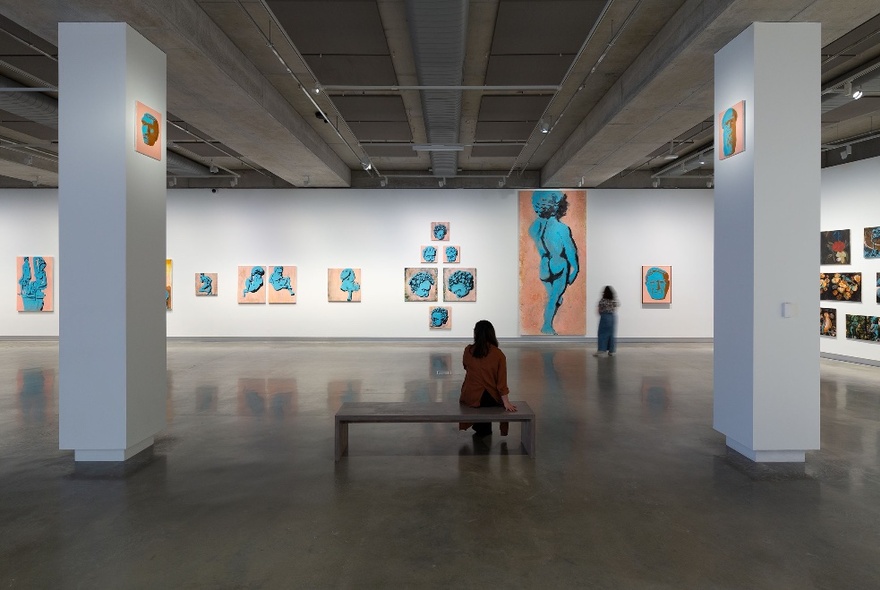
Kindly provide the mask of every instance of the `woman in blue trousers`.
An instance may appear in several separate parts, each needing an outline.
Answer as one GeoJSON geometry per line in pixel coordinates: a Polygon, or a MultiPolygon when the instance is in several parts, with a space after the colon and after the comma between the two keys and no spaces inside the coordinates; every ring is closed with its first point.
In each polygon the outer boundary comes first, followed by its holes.
{"type": "Polygon", "coordinates": [[[615,297],[613,289],[609,286],[605,286],[602,297],[598,304],[598,312],[600,316],[598,331],[598,351],[592,355],[598,357],[607,352],[608,356],[613,356],[616,350],[616,340],[615,336],[616,322],[616,318],[615,311],[619,304],[615,297]]]}

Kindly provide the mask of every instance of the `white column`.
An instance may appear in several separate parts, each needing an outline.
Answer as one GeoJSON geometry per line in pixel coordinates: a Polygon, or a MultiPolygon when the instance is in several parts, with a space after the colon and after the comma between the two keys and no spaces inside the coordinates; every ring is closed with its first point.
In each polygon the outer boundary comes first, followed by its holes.
{"type": "Polygon", "coordinates": [[[166,55],[124,23],[60,23],[59,28],[59,300],[63,300],[59,320],[59,448],[75,450],[75,461],[122,461],[153,445],[154,435],[165,427],[166,365],[164,283],[166,205],[165,128],[166,96],[166,55]],[[141,140],[141,125],[135,111],[138,100],[160,114],[161,162],[135,151],[136,140],[141,140]]]}
{"type": "Polygon", "coordinates": [[[715,55],[715,168],[714,343],[714,428],[727,437],[727,446],[756,462],[805,461],[805,450],[819,449],[819,341],[817,329],[820,185],[820,25],[813,23],[755,23],[715,55]],[[719,137],[719,113],[745,100],[745,151],[724,159],[719,137]]]}

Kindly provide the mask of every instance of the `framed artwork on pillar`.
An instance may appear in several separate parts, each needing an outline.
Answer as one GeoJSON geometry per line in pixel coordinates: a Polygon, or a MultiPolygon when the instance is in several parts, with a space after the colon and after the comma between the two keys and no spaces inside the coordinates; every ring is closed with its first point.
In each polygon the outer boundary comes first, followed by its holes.
{"type": "Polygon", "coordinates": [[[740,153],[745,150],[745,101],[741,101],[718,114],[718,141],[717,145],[722,147],[719,151],[719,161],[740,153]]]}
{"type": "Polygon", "coordinates": [[[17,311],[24,312],[53,312],[54,263],[52,257],[44,256],[24,256],[17,258],[16,263],[18,288],[17,286],[16,307],[17,311]]]}
{"type": "Polygon", "coordinates": [[[162,149],[164,142],[160,136],[162,127],[162,114],[139,101],[136,101],[136,118],[135,147],[137,152],[161,162],[162,156],[162,149]]]}

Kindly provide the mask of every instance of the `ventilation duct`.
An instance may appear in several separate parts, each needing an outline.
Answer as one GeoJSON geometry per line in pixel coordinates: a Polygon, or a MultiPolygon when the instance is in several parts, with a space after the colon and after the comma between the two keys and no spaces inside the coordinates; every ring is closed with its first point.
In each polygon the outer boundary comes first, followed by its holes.
{"type": "MultiPolygon", "coordinates": [[[[406,6],[418,80],[421,86],[462,86],[463,68],[465,55],[468,5],[467,0],[408,0],[406,6]]],[[[462,90],[421,90],[421,98],[428,144],[454,145],[459,143],[462,90]]],[[[448,177],[457,175],[458,163],[458,152],[452,151],[430,152],[434,177],[448,177]]]]}

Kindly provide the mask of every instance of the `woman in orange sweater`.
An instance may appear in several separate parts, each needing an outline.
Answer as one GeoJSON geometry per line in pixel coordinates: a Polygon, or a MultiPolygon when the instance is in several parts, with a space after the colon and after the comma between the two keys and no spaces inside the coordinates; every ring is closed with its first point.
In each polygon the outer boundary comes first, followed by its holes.
{"type": "MultiPolygon", "coordinates": [[[[479,320],[474,327],[474,343],[466,347],[463,354],[463,363],[466,373],[461,389],[460,404],[472,407],[503,406],[507,411],[515,412],[517,407],[508,401],[506,358],[504,353],[500,350],[493,325],[488,320],[479,320]]],[[[476,435],[485,436],[492,433],[492,426],[490,422],[472,424],[476,435]]],[[[506,434],[507,423],[501,423],[502,436],[506,434]]],[[[461,424],[460,429],[467,429],[470,424],[461,424]]]]}

